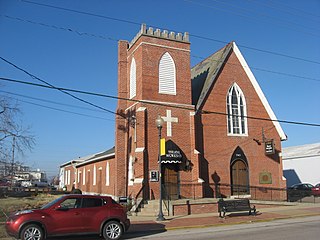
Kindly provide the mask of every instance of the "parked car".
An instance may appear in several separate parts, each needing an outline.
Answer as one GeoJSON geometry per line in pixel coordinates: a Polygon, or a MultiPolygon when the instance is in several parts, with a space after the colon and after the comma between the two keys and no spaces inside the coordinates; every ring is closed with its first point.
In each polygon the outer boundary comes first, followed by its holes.
{"type": "Polygon", "coordinates": [[[301,199],[305,197],[310,196],[312,195],[312,191],[313,185],[308,183],[297,183],[299,184],[295,184],[288,188],[288,196],[289,200],[294,200],[301,199]]]}
{"type": "Polygon", "coordinates": [[[312,194],[315,196],[320,196],[320,183],[316,184],[312,189],[312,194]]]}
{"type": "Polygon", "coordinates": [[[125,211],[124,207],[114,201],[111,197],[92,195],[71,194],[60,197],[38,209],[19,211],[9,216],[6,222],[6,230],[9,235],[18,239],[27,240],[42,240],[52,236],[77,235],[97,234],[107,239],[111,239],[116,240],[120,238],[124,232],[128,230],[130,223],[125,211]]]}
{"type": "Polygon", "coordinates": [[[36,179],[34,180],[32,180],[31,183],[32,187],[48,187],[49,185],[47,181],[48,180],[36,179]]]}
{"type": "Polygon", "coordinates": [[[5,179],[0,179],[0,187],[7,187],[11,186],[11,182],[9,180],[5,179]]]}

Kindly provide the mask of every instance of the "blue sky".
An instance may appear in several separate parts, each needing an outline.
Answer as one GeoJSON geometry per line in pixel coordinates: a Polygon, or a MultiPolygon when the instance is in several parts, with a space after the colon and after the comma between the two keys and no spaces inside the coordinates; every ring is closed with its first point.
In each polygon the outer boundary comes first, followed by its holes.
{"type": "MultiPolygon", "coordinates": [[[[228,42],[235,41],[252,70],[278,119],[292,121],[320,124],[320,0],[265,0],[164,0],[160,1],[70,0],[0,0],[0,56],[20,67],[39,78],[56,86],[117,96],[117,39],[131,40],[139,30],[141,22],[158,28],[179,32],[189,32],[191,44],[191,62],[192,66],[221,48],[228,42]]],[[[37,141],[34,149],[23,157],[17,155],[17,159],[33,167],[47,171],[48,175],[57,174],[59,165],[72,159],[105,150],[114,145],[115,124],[114,115],[95,108],[78,101],[58,91],[8,82],[0,81],[0,94],[9,96],[18,101],[23,114],[21,118],[25,126],[29,126],[37,141]]],[[[283,147],[320,142],[320,127],[288,124],[281,124],[288,137],[287,141],[283,142],[283,147]]],[[[15,79],[36,83],[41,83],[14,67],[0,60],[0,77],[15,79]]],[[[116,101],[112,99],[75,94],[79,97],[107,109],[115,111],[116,101]]]]}

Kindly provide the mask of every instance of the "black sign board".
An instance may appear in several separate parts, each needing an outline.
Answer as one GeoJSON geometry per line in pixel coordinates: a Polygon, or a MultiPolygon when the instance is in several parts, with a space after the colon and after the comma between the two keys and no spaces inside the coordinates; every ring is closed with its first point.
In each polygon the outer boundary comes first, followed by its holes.
{"type": "Polygon", "coordinates": [[[265,154],[267,155],[271,155],[275,153],[275,148],[273,139],[271,140],[269,140],[265,141],[265,154]]]}
{"type": "Polygon", "coordinates": [[[150,181],[153,182],[158,182],[159,180],[159,171],[155,170],[151,170],[150,173],[150,181]]]}
{"type": "Polygon", "coordinates": [[[166,151],[165,150],[165,155],[161,156],[161,159],[162,163],[181,163],[183,157],[181,149],[172,141],[170,140],[168,140],[165,145],[166,151]]]}
{"type": "Polygon", "coordinates": [[[127,204],[127,199],[128,201],[127,197],[119,197],[119,203],[122,204],[127,204]]]}

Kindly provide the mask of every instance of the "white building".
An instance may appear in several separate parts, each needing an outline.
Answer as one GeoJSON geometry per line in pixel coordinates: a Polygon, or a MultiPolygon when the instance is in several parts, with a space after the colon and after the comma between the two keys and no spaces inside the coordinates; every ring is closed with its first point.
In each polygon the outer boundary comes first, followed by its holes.
{"type": "Polygon", "coordinates": [[[314,185],[320,182],[320,143],[314,143],[316,144],[311,144],[291,147],[283,148],[283,174],[287,180],[287,187],[297,183],[310,183],[314,185]]]}

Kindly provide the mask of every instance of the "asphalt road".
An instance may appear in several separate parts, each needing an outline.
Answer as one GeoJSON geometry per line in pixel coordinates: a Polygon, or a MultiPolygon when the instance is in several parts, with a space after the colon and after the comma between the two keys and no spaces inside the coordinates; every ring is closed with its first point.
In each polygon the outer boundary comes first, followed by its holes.
{"type": "Polygon", "coordinates": [[[294,240],[298,239],[307,240],[316,240],[320,239],[320,216],[315,216],[311,217],[297,218],[291,219],[277,220],[269,222],[262,222],[247,224],[243,224],[223,226],[216,227],[183,229],[177,230],[172,230],[160,233],[147,233],[149,232],[132,233],[124,235],[123,239],[143,239],[162,240],[166,239],[183,240],[210,240],[215,239],[232,240],[236,239],[241,240],[259,239],[260,240],[294,240]]]}

